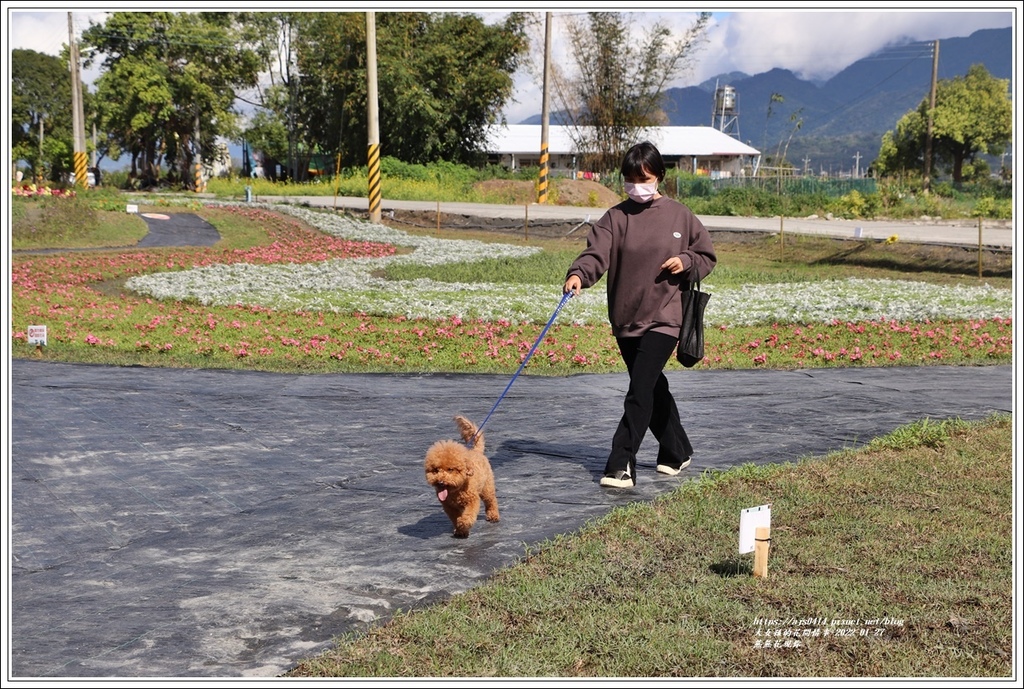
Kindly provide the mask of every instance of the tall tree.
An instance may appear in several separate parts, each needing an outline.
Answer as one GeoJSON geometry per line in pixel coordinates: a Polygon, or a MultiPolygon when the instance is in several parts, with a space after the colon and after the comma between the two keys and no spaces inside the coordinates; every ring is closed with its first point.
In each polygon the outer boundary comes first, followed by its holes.
{"type": "Polygon", "coordinates": [[[638,38],[632,20],[619,13],[592,12],[582,16],[563,15],[575,74],[552,65],[554,93],[569,124],[573,143],[583,156],[586,166],[605,173],[616,169],[625,151],[638,140],[645,128],[664,124],[667,120],[662,108],[664,89],[685,69],[703,43],[710,13],[700,13],[689,28],[677,36],[667,24],[659,21],[638,38]]]}
{"type": "MultiPolygon", "coordinates": [[[[488,25],[476,14],[450,13],[378,12],[376,16],[378,97],[381,153],[411,163],[426,163],[436,161],[475,162],[485,148],[486,126],[495,122],[514,89],[512,76],[528,48],[521,14],[512,13],[499,25],[488,25]]],[[[307,125],[308,144],[326,151],[340,151],[345,165],[365,165],[367,140],[366,29],[364,13],[316,13],[305,28],[307,35],[298,42],[300,109],[307,125]]]]}
{"type": "Polygon", "coordinates": [[[257,107],[244,136],[257,150],[275,160],[284,162],[287,176],[300,181],[305,180],[311,151],[304,141],[309,137],[300,96],[300,73],[298,65],[298,44],[309,37],[306,29],[313,15],[306,12],[251,12],[240,15],[244,40],[252,46],[259,58],[263,78],[255,85],[255,99],[239,98],[257,107]]]}
{"type": "MultiPolygon", "coordinates": [[[[957,185],[964,179],[965,167],[973,162],[978,154],[1001,153],[1012,139],[1012,103],[1009,92],[1009,80],[992,77],[982,64],[970,66],[966,75],[939,81],[936,85],[936,102],[932,117],[933,153],[937,164],[945,166],[957,185]]],[[[878,157],[873,165],[878,174],[890,174],[906,170],[923,170],[929,108],[929,98],[924,98],[916,110],[906,113],[898,122],[895,131],[890,130],[883,137],[878,157]]]]}
{"type": "Polygon", "coordinates": [[[26,160],[39,178],[53,178],[69,168],[70,162],[72,126],[71,103],[71,79],[67,60],[32,50],[14,49],[11,54],[11,132],[12,160],[26,160]]]}
{"type": "Polygon", "coordinates": [[[169,165],[172,179],[188,183],[193,180],[192,168],[199,161],[211,162],[218,153],[218,138],[236,135],[235,89],[255,84],[259,63],[254,51],[241,43],[236,13],[214,12],[115,12],[83,32],[82,43],[103,57],[104,72],[96,82],[96,94],[106,130],[114,134],[121,149],[131,154],[131,175],[147,185],[159,182],[162,165],[169,165]]]}

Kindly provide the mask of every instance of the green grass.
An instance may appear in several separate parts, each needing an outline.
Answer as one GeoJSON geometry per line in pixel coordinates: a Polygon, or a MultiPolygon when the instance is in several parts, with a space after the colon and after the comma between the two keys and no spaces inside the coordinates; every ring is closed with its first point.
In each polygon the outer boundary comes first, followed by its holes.
{"type": "MultiPolygon", "coordinates": [[[[216,178],[208,181],[206,191],[224,199],[245,199],[245,190],[248,186],[255,198],[275,196],[325,196],[364,197],[368,194],[366,172],[359,174],[349,172],[339,177],[328,177],[308,183],[276,182],[265,179],[216,178]]],[[[485,191],[474,188],[473,184],[481,178],[468,173],[462,176],[446,177],[425,173],[420,179],[384,174],[381,181],[389,199],[429,201],[509,204],[519,200],[507,193],[485,191]]]]}
{"type": "MultiPolygon", "coordinates": [[[[780,249],[778,237],[768,236],[742,242],[716,239],[716,248],[719,261],[709,281],[720,287],[739,287],[743,285],[818,281],[830,279],[861,278],[917,279],[937,284],[956,284],[968,276],[977,276],[977,254],[965,250],[904,244],[899,246],[810,236],[789,235],[784,249],[780,249]]],[[[429,266],[400,265],[387,267],[386,276],[391,279],[408,280],[420,277],[453,282],[487,281],[520,284],[562,284],[567,269],[582,247],[581,242],[545,241],[546,251],[517,261],[499,259],[470,263],[429,266]]],[[[1012,285],[1012,256],[1008,254],[993,254],[985,257],[985,279],[994,286],[1008,288],[1012,285]]]]}
{"type": "MultiPolygon", "coordinates": [[[[297,373],[350,372],[455,372],[506,373],[517,368],[524,349],[535,341],[542,323],[485,323],[442,318],[430,320],[348,313],[327,314],[236,306],[207,306],[186,302],[162,302],[138,297],[124,288],[126,278],[141,272],[185,268],[199,259],[216,261],[246,251],[261,252],[279,244],[271,235],[300,246],[322,240],[322,236],[293,218],[252,208],[228,209],[187,205],[217,227],[223,239],[213,249],[156,249],[116,253],[83,253],[51,257],[16,255],[13,262],[19,281],[12,302],[12,354],[17,357],[44,356],[47,360],[122,365],[249,369],[297,373]],[[40,323],[49,325],[48,347],[42,353],[24,340],[27,326],[40,323]],[[46,287],[23,291],[23,279],[46,287]],[[58,309],[53,304],[54,294],[61,295],[58,309]]],[[[707,359],[701,367],[731,369],[755,367],[785,369],[855,365],[994,364],[1012,362],[1012,320],[907,323],[895,329],[886,324],[770,324],[708,328],[706,335],[707,359]]],[[[940,261],[919,255],[920,247],[899,243],[885,247],[885,266],[871,252],[882,251],[881,244],[864,251],[846,251],[839,240],[794,241],[781,260],[767,239],[715,243],[720,257],[713,281],[720,286],[758,285],[853,276],[924,280],[942,284],[977,283],[969,273],[975,260],[967,253],[940,261]]],[[[550,284],[554,293],[583,239],[530,239],[545,251],[517,261],[493,260],[441,266],[388,266],[385,276],[397,279],[428,277],[439,281],[550,284]]],[[[624,371],[609,328],[555,323],[524,372],[531,376],[624,371]]],[[[985,283],[1009,288],[1011,269],[995,262],[1006,257],[995,256],[985,283]]],[[[444,231],[439,234],[508,242],[506,236],[444,231]]],[[[95,242],[109,230],[100,222],[101,231],[82,234],[81,240],[95,242]]],[[[153,206],[171,213],[181,209],[153,206]]]]}
{"type": "MultiPolygon", "coordinates": [[[[339,641],[338,649],[299,663],[290,677],[1008,677],[1013,657],[1012,419],[1000,416],[983,423],[923,420],[870,442],[866,448],[776,465],[705,474],[652,503],[632,503],[577,531],[529,548],[521,561],[477,588],[442,603],[404,612],[339,641]],[[752,577],[750,557],[735,554],[739,510],[770,501],[774,518],[768,578],[752,577]],[[758,620],[793,620],[779,625],[802,645],[764,648],[758,620]],[[831,624],[840,619],[857,620],[853,626],[831,624]]],[[[124,279],[139,270],[178,269],[192,259],[187,251],[156,248],[119,265],[112,254],[66,254],[51,260],[14,255],[13,264],[37,266],[28,276],[62,281],[37,303],[13,301],[12,324],[63,318],[43,356],[48,360],[127,365],[278,370],[295,373],[383,371],[511,372],[518,363],[519,347],[492,358],[484,350],[498,340],[532,343],[540,328],[533,325],[414,321],[357,314],[284,313],[265,309],[162,303],[125,292],[124,279]],[[263,359],[237,354],[256,326],[302,342],[263,359]],[[218,332],[218,340],[187,348],[174,332],[218,332]],[[122,347],[95,346],[83,341],[87,333],[124,342],[122,347]]],[[[872,365],[1012,363],[1011,335],[988,323],[907,324],[907,331],[864,332],[828,325],[715,329],[706,334],[713,368],[751,368],[753,356],[771,342],[776,351],[825,346],[834,353],[853,345],[903,351],[902,359],[862,362],[872,365]],[[926,332],[946,332],[950,339],[968,331],[1005,347],[949,351],[945,359],[930,360],[926,332]]],[[[971,279],[972,259],[928,254],[897,244],[876,255],[823,240],[793,241],[783,258],[766,242],[719,242],[720,265],[714,277],[724,285],[871,276],[951,283],[971,279]]],[[[547,251],[518,263],[491,261],[417,271],[440,280],[558,283],[580,244],[564,240],[533,240],[547,251]]],[[[624,371],[606,328],[556,325],[526,372],[562,376],[582,370],[570,358],[553,356],[567,345],[593,359],[586,372],[624,371]]],[[[273,230],[305,236],[290,218],[202,209],[224,237],[216,252],[264,248],[273,230]]],[[[787,355],[768,367],[855,366],[850,359],[787,355]]],[[[109,229],[100,208],[98,224],[73,241],[109,242],[123,230],[109,229]]],[[[1013,274],[1007,266],[985,281],[1008,288],[1013,274]]],[[[14,205],[15,233],[21,230],[31,205],[14,205]]],[[[34,357],[37,352],[15,337],[13,356],[34,357]]],[[[408,277],[392,266],[392,277],[408,277]]]]}
{"type": "Polygon", "coordinates": [[[11,200],[12,225],[11,244],[14,250],[69,248],[110,247],[133,246],[148,233],[145,221],[140,217],[117,210],[110,209],[107,204],[94,202],[87,193],[74,197],[50,197],[38,199],[27,199],[14,196],[11,200]]]}
{"type": "Polygon", "coordinates": [[[290,677],[1008,677],[1012,659],[1012,499],[1011,420],[996,416],[982,424],[951,421],[913,424],[860,450],[765,467],[747,467],[694,479],[663,498],[618,509],[578,530],[532,548],[520,562],[497,573],[490,581],[441,604],[396,614],[393,619],[340,640],[336,649],[299,663],[290,677]],[[752,577],[752,555],[737,555],[738,514],[743,507],[772,504],[772,539],[767,578],[752,577]],[[763,641],[800,642],[800,646],[764,647],[763,641]],[[780,620],[774,628],[757,624],[758,620],[780,620]],[[771,628],[791,636],[761,636],[771,628]]]}
{"type": "Polygon", "coordinates": [[[426,278],[447,282],[489,282],[519,284],[537,284],[560,285],[564,280],[566,270],[578,253],[578,249],[543,251],[522,259],[492,259],[468,263],[449,264],[437,266],[401,265],[388,266],[385,270],[385,277],[395,280],[410,280],[418,278],[426,278]]]}

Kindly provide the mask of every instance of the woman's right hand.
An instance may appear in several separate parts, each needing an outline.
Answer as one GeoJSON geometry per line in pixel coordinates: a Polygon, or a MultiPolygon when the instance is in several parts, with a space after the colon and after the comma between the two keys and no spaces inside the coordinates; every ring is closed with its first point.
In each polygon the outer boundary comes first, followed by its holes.
{"type": "Polygon", "coordinates": [[[581,281],[579,275],[572,275],[567,278],[563,288],[563,294],[571,292],[575,295],[578,295],[582,287],[581,281]]]}

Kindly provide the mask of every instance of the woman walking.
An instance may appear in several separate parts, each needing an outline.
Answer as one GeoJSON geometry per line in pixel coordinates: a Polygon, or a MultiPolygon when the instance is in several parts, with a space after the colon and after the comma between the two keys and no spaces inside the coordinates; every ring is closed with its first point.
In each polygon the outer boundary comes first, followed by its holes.
{"type": "Polygon", "coordinates": [[[709,232],[688,207],[657,192],[665,176],[665,165],[658,149],[647,141],[629,148],[620,167],[628,199],[613,207],[595,223],[587,239],[587,246],[567,270],[563,291],[576,293],[592,286],[607,273],[608,318],[630,378],[621,419],[612,439],[612,447],[599,485],[624,489],[636,485],[636,454],[649,427],[659,444],[656,471],[673,476],[689,465],[693,450],[682,424],[663,369],[677,345],[682,316],[681,290],[709,275],[717,261],[709,232]]]}

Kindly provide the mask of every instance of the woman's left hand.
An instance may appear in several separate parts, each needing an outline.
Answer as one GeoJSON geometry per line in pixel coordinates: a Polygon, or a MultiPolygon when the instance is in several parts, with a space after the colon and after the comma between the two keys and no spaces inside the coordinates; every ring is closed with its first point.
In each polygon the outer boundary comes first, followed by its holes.
{"type": "Polygon", "coordinates": [[[684,267],[683,262],[679,256],[673,256],[667,260],[661,265],[661,269],[666,270],[673,274],[677,274],[683,272],[685,268],[684,267]]]}

